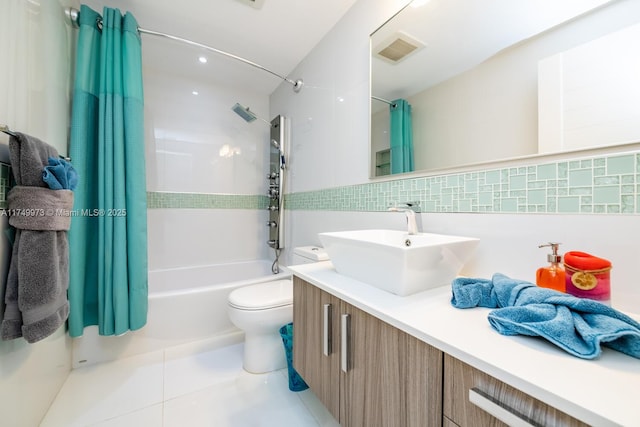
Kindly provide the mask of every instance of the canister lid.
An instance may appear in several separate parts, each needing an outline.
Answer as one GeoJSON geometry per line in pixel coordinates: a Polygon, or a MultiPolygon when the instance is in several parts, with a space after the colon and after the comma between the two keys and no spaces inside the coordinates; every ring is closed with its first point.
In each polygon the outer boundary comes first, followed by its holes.
{"type": "Polygon", "coordinates": [[[232,291],[229,295],[228,301],[230,305],[241,309],[250,310],[259,310],[279,307],[292,304],[293,300],[293,295],[292,280],[288,279],[286,280],[280,280],[242,287],[232,291]]]}
{"type": "Polygon", "coordinates": [[[329,259],[328,255],[324,249],[320,247],[316,246],[304,246],[300,247],[294,247],[294,254],[315,261],[325,261],[329,259]]]}

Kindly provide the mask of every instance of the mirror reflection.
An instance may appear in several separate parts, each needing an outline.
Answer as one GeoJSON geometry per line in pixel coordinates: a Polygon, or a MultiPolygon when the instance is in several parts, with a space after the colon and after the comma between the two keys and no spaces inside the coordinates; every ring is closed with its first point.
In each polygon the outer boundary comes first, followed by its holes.
{"type": "Polygon", "coordinates": [[[415,0],[371,35],[372,63],[371,90],[371,177],[413,171],[427,171],[547,153],[628,143],[640,141],[640,55],[640,2],[631,0],[415,0]]]}

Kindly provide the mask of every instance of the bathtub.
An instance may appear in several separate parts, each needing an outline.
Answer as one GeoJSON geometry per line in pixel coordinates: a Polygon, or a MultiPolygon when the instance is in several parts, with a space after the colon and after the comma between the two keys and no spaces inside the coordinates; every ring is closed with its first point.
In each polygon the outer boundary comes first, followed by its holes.
{"type": "Polygon", "coordinates": [[[156,270],[149,271],[149,300],[147,324],[142,329],[116,337],[104,337],[98,335],[97,326],[86,327],[83,336],[73,340],[73,366],[77,367],[143,353],[161,350],[178,345],[193,342],[194,344],[215,341],[223,345],[242,341],[242,332],[231,323],[227,314],[227,299],[230,292],[237,288],[257,283],[282,279],[292,276],[284,267],[279,274],[273,274],[271,270],[272,261],[265,260],[250,261],[202,266],[156,270]]]}

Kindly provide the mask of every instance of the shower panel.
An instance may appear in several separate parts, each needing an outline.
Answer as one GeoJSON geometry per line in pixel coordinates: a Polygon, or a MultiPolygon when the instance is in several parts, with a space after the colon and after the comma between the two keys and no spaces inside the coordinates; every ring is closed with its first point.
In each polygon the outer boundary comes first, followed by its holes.
{"type": "Polygon", "coordinates": [[[267,224],[269,228],[269,236],[268,245],[277,251],[283,248],[284,241],[283,212],[284,185],[285,183],[285,118],[279,115],[271,121],[270,142],[270,159],[269,174],[267,174],[269,203],[268,207],[269,217],[267,224]]]}

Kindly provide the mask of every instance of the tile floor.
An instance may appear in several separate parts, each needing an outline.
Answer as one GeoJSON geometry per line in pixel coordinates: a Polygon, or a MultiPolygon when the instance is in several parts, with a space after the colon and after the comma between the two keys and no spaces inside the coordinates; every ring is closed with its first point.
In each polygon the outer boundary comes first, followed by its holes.
{"type": "Polygon", "coordinates": [[[309,390],[296,393],[289,391],[286,369],[265,374],[249,374],[242,369],[242,343],[219,348],[200,348],[194,343],[161,351],[125,358],[112,362],[83,367],[72,371],[42,422],[41,427],[188,427],[211,426],[219,427],[292,426],[303,427],[308,426],[337,427],[337,423],[309,390]]]}

